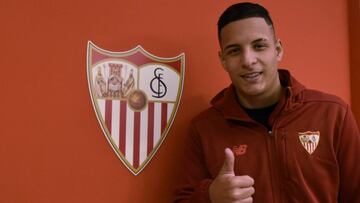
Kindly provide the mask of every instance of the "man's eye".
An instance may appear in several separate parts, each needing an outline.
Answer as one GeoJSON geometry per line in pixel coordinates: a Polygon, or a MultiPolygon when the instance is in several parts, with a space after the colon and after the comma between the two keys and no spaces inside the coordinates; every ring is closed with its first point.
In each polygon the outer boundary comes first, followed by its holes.
{"type": "Polygon", "coordinates": [[[227,51],[227,55],[234,55],[240,52],[240,49],[234,48],[236,49],[231,49],[227,51]]]}
{"type": "Polygon", "coordinates": [[[265,44],[255,44],[254,47],[254,49],[258,50],[262,50],[266,48],[268,46],[265,44]]]}

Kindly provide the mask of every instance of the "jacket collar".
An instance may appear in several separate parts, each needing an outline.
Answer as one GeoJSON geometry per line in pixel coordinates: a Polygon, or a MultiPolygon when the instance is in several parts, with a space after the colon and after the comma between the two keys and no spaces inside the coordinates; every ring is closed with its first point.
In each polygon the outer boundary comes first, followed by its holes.
{"type": "MultiPolygon", "coordinates": [[[[279,74],[280,82],[283,88],[280,99],[276,107],[270,117],[269,122],[273,124],[273,120],[282,112],[290,111],[298,106],[297,103],[301,103],[302,99],[300,93],[306,88],[295,79],[291,76],[289,71],[282,69],[278,69],[279,74]]],[[[222,112],[225,118],[228,119],[248,121],[252,121],[250,117],[246,113],[237,101],[236,90],[232,83],[229,87],[223,90],[214,97],[211,102],[214,108],[215,108],[222,112]]]]}

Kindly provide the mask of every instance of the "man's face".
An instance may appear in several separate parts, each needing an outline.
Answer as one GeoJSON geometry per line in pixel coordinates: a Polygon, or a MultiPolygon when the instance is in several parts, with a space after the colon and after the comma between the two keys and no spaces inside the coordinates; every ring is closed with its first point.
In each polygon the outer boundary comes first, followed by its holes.
{"type": "Polygon", "coordinates": [[[280,42],[276,40],[272,29],[265,21],[263,18],[255,17],[233,21],[221,29],[220,42],[221,50],[219,54],[223,67],[228,73],[235,87],[236,87],[238,96],[243,99],[252,98],[265,98],[275,93],[280,86],[277,69],[278,63],[282,57],[282,48],[280,42]]]}

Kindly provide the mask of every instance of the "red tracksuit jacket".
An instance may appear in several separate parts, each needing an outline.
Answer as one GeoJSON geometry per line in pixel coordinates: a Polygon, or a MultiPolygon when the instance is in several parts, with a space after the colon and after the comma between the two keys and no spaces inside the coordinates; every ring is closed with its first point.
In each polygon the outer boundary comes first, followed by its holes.
{"type": "Polygon", "coordinates": [[[273,131],[268,131],[266,127],[252,120],[237,103],[235,91],[233,85],[222,91],[212,100],[212,107],[202,113],[193,120],[187,143],[184,182],[179,186],[174,202],[194,202],[198,203],[209,202],[208,187],[221,169],[224,159],[224,148],[232,148],[235,155],[235,175],[250,175],[254,180],[255,193],[253,199],[255,203],[333,203],[337,202],[350,203],[360,203],[360,136],[359,131],[350,109],[342,100],[334,96],[313,90],[307,89],[290,76],[289,72],[285,70],[279,70],[281,83],[284,88],[281,99],[269,119],[273,131]]]}

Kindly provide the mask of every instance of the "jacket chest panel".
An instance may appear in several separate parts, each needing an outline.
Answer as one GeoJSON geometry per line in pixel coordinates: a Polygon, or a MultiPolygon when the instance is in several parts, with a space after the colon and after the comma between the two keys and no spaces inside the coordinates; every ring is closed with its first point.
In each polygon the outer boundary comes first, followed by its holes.
{"type": "Polygon", "coordinates": [[[305,199],[309,202],[331,202],[331,199],[336,199],[337,193],[334,189],[333,185],[339,185],[339,172],[336,155],[333,147],[334,127],[337,124],[329,121],[323,122],[319,122],[318,118],[313,118],[303,119],[297,118],[289,122],[280,122],[276,132],[278,147],[282,173],[280,177],[288,194],[291,194],[291,199],[287,200],[294,202],[305,199]],[[319,190],[319,188],[329,188],[325,190],[319,190]],[[327,125],[322,124],[327,122],[327,125]]]}

